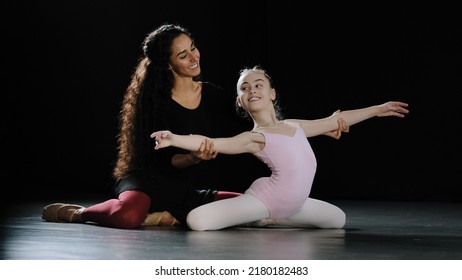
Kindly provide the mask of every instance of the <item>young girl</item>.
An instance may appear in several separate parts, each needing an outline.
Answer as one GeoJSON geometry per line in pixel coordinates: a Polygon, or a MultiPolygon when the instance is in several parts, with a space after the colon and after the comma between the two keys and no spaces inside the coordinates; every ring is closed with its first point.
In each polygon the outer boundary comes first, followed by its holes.
{"type": "MultiPolygon", "coordinates": [[[[251,153],[268,165],[272,172],[271,176],[257,179],[242,196],[214,202],[194,208],[187,216],[187,225],[194,230],[216,230],[260,220],[260,224],[279,224],[303,227],[342,228],[345,223],[345,214],[341,209],[333,207],[324,207],[327,203],[309,198],[310,192],[317,166],[316,158],[307,138],[323,134],[338,127],[337,121],[341,118],[350,126],[373,117],[395,116],[403,118],[409,111],[406,103],[395,101],[360,109],[339,112],[326,118],[314,120],[278,119],[278,113],[275,107],[276,94],[271,79],[263,69],[256,67],[242,70],[237,85],[237,105],[249,113],[254,123],[253,129],[229,138],[216,138],[212,139],[219,153],[230,154],[251,153]]],[[[167,130],[154,132],[150,135],[155,141],[157,149],[173,146],[193,151],[198,149],[206,136],[196,135],[176,135],[167,130]]]]}

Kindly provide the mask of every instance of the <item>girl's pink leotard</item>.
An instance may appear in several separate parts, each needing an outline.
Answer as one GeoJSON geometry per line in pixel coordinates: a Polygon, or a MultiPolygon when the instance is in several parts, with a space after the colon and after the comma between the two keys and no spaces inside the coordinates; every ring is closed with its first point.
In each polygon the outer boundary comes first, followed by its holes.
{"type": "Polygon", "coordinates": [[[273,174],[269,177],[259,178],[253,182],[249,189],[267,206],[271,218],[286,218],[298,212],[310,193],[316,170],[317,164],[314,153],[301,127],[298,124],[294,135],[290,136],[265,132],[263,134],[266,142],[263,151],[253,154],[268,165],[273,174]]]}

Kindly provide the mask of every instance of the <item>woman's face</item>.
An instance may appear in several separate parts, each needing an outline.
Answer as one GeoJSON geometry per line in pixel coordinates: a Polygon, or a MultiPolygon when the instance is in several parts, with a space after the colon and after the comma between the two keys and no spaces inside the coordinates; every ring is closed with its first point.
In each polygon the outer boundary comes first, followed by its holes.
{"type": "Polygon", "coordinates": [[[191,38],[185,34],[181,34],[181,35],[174,39],[172,43],[171,49],[170,64],[169,66],[174,73],[179,76],[184,77],[194,77],[198,76],[201,72],[200,65],[200,53],[191,38]]]}

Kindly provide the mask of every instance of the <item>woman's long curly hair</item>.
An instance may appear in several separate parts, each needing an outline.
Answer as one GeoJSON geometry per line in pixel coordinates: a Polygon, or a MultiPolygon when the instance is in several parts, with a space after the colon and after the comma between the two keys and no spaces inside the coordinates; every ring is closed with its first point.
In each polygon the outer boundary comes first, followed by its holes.
{"type": "Polygon", "coordinates": [[[151,142],[150,135],[156,126],[156,109],[171,98],[171,93],[173,86],[174,77],[169,68],[169,62],[173,40],[182,34],[192,37],[189,31],[180,25],[165,23],[147,35],[142,45],[143,55],[140,57],[139,62],[131,78],[131,82],[127,88],[119,115],[119,133],[117,137],[118,145],[118,157],[112,174],[117,181],[127,176],[129,172],[137,170],[146,171],[152,167],[152,163],[154,149],[151,142]]]}

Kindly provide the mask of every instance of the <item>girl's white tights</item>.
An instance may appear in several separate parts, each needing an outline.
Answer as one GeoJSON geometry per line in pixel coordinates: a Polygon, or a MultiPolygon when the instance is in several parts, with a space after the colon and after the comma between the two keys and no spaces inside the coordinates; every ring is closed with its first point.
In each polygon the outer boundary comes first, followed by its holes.
{"type": "MultiPolygon", "coordinates": [[[[190,228],[197,231],[216,230],[238,225],[251,223],[257,221],[269,218],[269,212],[264,204],[254,196],[248,193],[238,196],[209,203],[193,209],[187,216],[187,223],[190,228]]],[[[346,217],[345,213],[338,207],[327,202],[311,198],[307,198],[300,211],[289,217],[282,219],[268,219],[265,223],[300,227],[333,228],[341,228],[345,225],[346,217]]]]}

